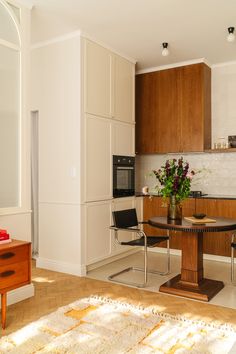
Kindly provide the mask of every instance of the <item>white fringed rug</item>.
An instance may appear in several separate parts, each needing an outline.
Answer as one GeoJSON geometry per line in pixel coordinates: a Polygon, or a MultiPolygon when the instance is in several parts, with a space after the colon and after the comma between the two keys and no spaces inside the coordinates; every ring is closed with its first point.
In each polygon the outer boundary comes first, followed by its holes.
{"type": "Polygon", "coordinates": [[[182,354],[186,353],[203,354],[225,354],[229,352],[236,340],[236,332],[227,325],[219,326],[188,320],[180,316],[173,316],[163,313],[156,313],[150,308],[145,309],[124,303],[117,302],[106,298],[91,297],[79,300],[52,313],[28,325],[14,333],[0,339],[0,353],[17,354],[47,353],[94,354],[110,354],[127,353],[132,354],[145,353],[159,353],[182,354]]]}

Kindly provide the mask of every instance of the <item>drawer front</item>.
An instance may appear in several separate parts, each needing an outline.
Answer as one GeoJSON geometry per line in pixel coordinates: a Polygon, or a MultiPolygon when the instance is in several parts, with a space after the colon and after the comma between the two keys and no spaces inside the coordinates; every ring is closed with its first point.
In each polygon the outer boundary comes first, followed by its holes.
{"type": "Polygon", "coordinates": [[[25,244],[27,245],[18,246],[20,247],[11,248],[8,250],[0,251],[0,267],[9,264],[16,263],[28,260],[29,258],[29,245],[25,244]]]}
{"type": "Polygon", "coordinates": [[[0,267],[0,290],[9,288],[17,286],[30,280],[29,277],[29,261],[26,261],[22,262],[6,265],[0,267]]]}

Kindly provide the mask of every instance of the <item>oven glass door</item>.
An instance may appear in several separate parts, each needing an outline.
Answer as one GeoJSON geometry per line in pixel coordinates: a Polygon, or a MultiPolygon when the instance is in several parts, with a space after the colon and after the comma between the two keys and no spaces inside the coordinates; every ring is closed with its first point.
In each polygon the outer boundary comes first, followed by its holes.
{"type": "Polygon", "coordinates": [[[130,195],[134,195],[134,167],[128,166],[116,166],[115,170],[114,179],[114,192],[113,190],[114,197],[125,196],[130,195]]]}
{"type": "Polygon", "coordinates": [[[132,189],[132,179],[133,167],[117,167],[117,189],[123,190],[127,190],[132,189]]]}

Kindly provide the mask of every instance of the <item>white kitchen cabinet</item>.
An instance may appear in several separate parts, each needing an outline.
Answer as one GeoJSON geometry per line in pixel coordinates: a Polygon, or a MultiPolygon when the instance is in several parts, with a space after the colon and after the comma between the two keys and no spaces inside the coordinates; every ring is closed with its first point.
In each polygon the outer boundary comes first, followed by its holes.
{"type": "Polygon", "coordinates": [[[114,59],[114,118],[128,123],[134,123],[135,120],[134,115],[134,89],[135,69],[135,65],[127,60],[115,54],[114,59]]]}
{"type": "Polygon", "coordinates": [[[135,126],[132,124],[127,124],[120,122],[115,121],[113,122],[112,123],[112,150],[114,155],[130,156],[134,156],[135,154],[135,126]]]}
{"type": "MultiPolygon", "coordinates": [[[[113,205],[113,210],[116,211],[128,209],[135,208],[135,198],[133,197],[127,197],[123,198],[118,198],[114,200],[113,205]]],[[[115,254],[127,251],[134,248],[131,246],[122,246],[118,244],[115,240],[114,232],[112,231],[111,241],[111,245],[112,253],[115,254]]],[[[119,231],[119,240],[122,241],[127,241],[131,240],[135,237],[135,233],[125,232],[121,231],[120,233],[119,231]]]]}
{"type": "Polygon", "coordinates": [[[90,201],[103,200],[112,198],[112,164],[111,141],[111,124],[110,120],[104,119],[89,115],[86,115],[86,137],[85,141],[86,145],[85,154],[85,192],[85,200],[90,201]]]}
{"type": "Polygon", "coordinates": [[[110,256],[111,256],[111,232],[109,228],[111,224],[111,201],[102,201],[104,202],[88,203],[86,205],[86,210],[85,214],[86,222],[86,264],[88,265],[102,260],[110,256]]]}
{"type": "Polygon", "coordinates": [[[85,112],[99,116],[106,117],[112,117],[113,113],[113,90],[112,67],[113,55],[110,51],[99,45],[94,42],[84,39],[84,96],[85,100],[84,104],[85,112]]]}

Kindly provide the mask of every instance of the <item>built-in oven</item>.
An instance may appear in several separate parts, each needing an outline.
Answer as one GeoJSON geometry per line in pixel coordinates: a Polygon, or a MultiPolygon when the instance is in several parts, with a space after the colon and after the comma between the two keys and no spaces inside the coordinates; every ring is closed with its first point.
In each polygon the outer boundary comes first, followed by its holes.
{"type": "Polygon", "coordinates": [[[126,156],[120,156],[114,155],[113,158],[113,197],[116,198],[120,197],[133,196],[135,193],[135,159],[134,157],[126,156]]]}

